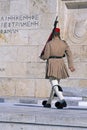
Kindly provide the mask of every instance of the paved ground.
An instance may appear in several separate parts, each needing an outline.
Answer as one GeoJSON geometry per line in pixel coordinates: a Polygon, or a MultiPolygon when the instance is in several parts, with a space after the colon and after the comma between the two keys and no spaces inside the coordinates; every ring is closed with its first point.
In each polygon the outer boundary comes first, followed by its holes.
{"type": "MultiPolygon", "coordinates": [[[[60,109],[56,109],[53,104],[52,107],[53,108],[42,108],[44,107],[40,104],[42,103],[36,104],[31,104],[15,102],[2,102],[4,103],[0,103],[0,128],[3,128],[3,129],[4,130],[6,129],[7,124],[9,124],[8,130],[12,130],[10,129],[16,130],[21,130],[21,129],[22,128],[18,129],[15,127],[15,129],[14,128],[9,128],[10,127],[13,126],[10,124],[14,124],[16,125],[20,124],[24,126],[28,124],[29,125],[35,126],[39,126],[39,127],[43,126],[48,127],[49,125],[49,130],[54,130],[53,128],[55,127],[55,129],[60,130],[61,127],[61,130],[79,130],[77,129],[82,130],[87,129],[87,107],[71,106],[66,107],[68,108],[60,109]],[[3,125],[4,124],[6,125],[3,125]],[[74,129],[71,129],[72,128],[74,129]]],[[[32,127],[33,128],[32,130],[39,130],[39,128],[36,128],[35,129],[32,127]]],[[[24,128],[23,130],[26,130],[30,128],[24,128]]]]}

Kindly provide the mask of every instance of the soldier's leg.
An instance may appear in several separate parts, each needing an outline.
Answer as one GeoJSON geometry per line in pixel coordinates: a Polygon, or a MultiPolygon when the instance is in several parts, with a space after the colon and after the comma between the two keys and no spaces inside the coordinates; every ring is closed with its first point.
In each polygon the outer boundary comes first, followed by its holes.
{"type": "Polygon", "coordinates": [[[63,92],[62,88],[58,85],[60,80],[54,79],[50,79],[50,82],[54,91],[59,99],[59,100],[63,100],[64,99],[63,92]]]}
{"type": "Polygon", "coordinates": [[[43,106],[46,107],[50,108],[51,107],[51,103],[54,96],[54,91],[52,87],[50,95],[51,96],[47,99],[49,100],[44,100],[42,103],[43,106]]]}
{"type": "Polygon", "coordinates": [[[51,80],[53,78],[49,78],[49,80],[51,84],[52,87],[50,95],[47,102],[45,99],[42,103],[44,107],[49,107],[47,108],[51,107],[51,103],[53,98],[54,98],[54,93],[53,84],[55,84],[54,85],[58,84],[58,81],[56,80],[55,79],[54,83],[52,83],[51,80]]]}
{"type": "Polygon", "coordinates": [[[63,95],[63,91],[61,87],[58,85],[60,81],[60,80],[55,81],[57,80],[55,79],[56,80],[52,79],[51,78],[51,83],[53,87],[53,89],[59,99],[59,101],[55,103],[55,106],[60,109],[61,108],[68,106],[67,105],[63,95]]]}
{"type": "Polygon", "coordinates": [[[54,97],[54,91],[52,87],[51,91],[50,96],[47,102],[49,104],[51,104],[52,100],[54,97]]]}

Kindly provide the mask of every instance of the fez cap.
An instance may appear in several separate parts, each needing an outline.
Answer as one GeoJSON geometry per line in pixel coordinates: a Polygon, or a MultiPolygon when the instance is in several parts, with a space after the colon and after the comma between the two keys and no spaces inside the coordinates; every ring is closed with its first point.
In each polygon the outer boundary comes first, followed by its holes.
{"type": "Polygon", "coordinates": [[[60,28],[55,28],[55,32],[60,32],[60,28]]]}

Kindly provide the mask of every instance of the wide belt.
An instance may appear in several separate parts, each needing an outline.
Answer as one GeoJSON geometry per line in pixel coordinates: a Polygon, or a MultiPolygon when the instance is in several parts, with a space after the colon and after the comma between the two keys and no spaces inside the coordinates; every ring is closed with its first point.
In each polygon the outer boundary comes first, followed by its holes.
{"type": "Polygon", "coordinates": [[[50,56],[49,59],[52,58],[61,58],[65,57],[65,53],[63,56],[50,56]]]}

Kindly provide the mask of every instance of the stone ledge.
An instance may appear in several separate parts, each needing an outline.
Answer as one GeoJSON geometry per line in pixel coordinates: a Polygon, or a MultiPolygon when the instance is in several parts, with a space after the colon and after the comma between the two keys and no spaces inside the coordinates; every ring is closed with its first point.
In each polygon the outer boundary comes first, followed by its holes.
{"type": "MultiPolygon", "coordinates": [[[[26,106],[32,104],[30,105],[34,104],[32,105],[38,105],[42,106],[42,102],[43,100],[47,100],[49,98],[35,98],[31,97],[33,98],[28,97],[22,98],[24,97],[19,98],[21,97],[16,98],[12,97],[14,98],[9,98],[3,97],[5,98],[0,98],[1,99],[0,103],[8,103],[19,104],[19,106],[25,105],[26,106]]],[[[67,103],[68,106],[78,106],[79,101],[83,101],[83,98],[81,97],[65,97],[65,99],[67,103]]],[[[52,107],[55,107],[55,102],[59,100],[58,99],[56,96],[52,101],[52,107]]]]}

